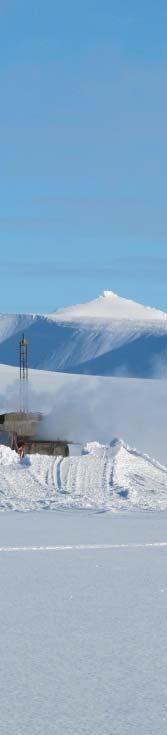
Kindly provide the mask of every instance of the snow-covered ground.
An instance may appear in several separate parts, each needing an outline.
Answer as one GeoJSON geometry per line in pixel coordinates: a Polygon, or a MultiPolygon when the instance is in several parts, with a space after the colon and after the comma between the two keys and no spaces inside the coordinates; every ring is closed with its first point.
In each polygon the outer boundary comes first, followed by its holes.
{"type": "Polygon", "coordinates": [[[88,303],[66,308],[47,315],[32,314],[0,315],[0,363],[12,365],[18,365],[18,341],[24,331],[29,343],[30,363],[32,368],[65,372],[70,373],[96,375],[121,375],[137,377],[159,377],[166,374],[167,334],[167,315],[159,310],[144,306],[120,297],[110,291],[105,291],[100,297],[88,303]]]}
{"type": "Polygon", "coordinates": [[[121,442],[116,441],[110,446],[101,446],[95,443],[86,446],[81,455],[64,458],[60,457],[56,458],[37,455],[26,457],[20,460],[17,454],[8,448],[0,446],[0,510],[15,510],[19,511],[36,510],[78,509],[100,511],[167,510],[167,467],[162,466],[145,455],[129,448],[121,442]]]}
{"type": "Polygon", "coordinates": [[[167,657],[166,617],[167,601],[167,576],[166,572],[167,552],[167,514],[138,514],[116,515],[78,512],[12,514],[0,514],[0,582],[1,594],[0,617],[0,731],[5,735],[73,735],[112,735],[166,735],[167,721],[166,687],[167,683],[166,663],[167,657]]]}
{"type": "MultiPolygon", "coordinates": [[[[167,587],[166,567],[167,553],[167,383],[162,377],[166,375],[167,315],[123,300],[106,291],[103,296],[92,303],[47,316],[1,316],[0,321],[0,360],[15,363],[17,339],[23,329],[30,340],[31,365],[46,366],[49,371],[31,370],[29,385],[29,408],[42,411],[45,416],[41,429],[41,437],[71,440],[69,457],[28,456],[21,460],[15,452],[0,443],[0,581],[1,595],[0,618],[0,731],[5,735],[79,735],[130,735],[166,735],[167,721],[166,688],[167,684],[166,667],[167,650],[166,627],[167,587]],[[56,368],[73,373],[97,373],[97,376],[50,372],[56,368]],[[120,377],[103,377],[117,371],[120,377]],[[150,374],[162,379],[147,379],[150,374]],[[129,373],[141,378],[128,377],[129,373]]],[[[0,412],[19,408],[18,368],[0,364],[0,412]]]]}

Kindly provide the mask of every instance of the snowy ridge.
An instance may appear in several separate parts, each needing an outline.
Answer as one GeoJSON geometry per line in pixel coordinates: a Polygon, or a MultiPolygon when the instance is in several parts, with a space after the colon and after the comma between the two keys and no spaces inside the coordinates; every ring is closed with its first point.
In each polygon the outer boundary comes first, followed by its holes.
{"type": "Polygon", "coordinates": [[[108,511],[113,512],[139,510],[167,510],[167,469],[151,458],[128,447],[121,441],[116,440],[109,446],[101,445],[97,443],[87,445],[80,456],[73,456],[63,459],[62,457],[54,458],[36,455],[20,460],[17,455],[8,448],[0,446],[0,510],[18,510],[22,511],[47,509],[51,510],[62,509],[85,509],[97,511],[108,511]]]}
{"type": "Polygon", "coordinates": [[[113,375],[122,375],[136,377],[158,377],[165,367],[159,363],[166,363],[167,345],[167,314],[157,309],[147,307],[116,295],[111,291],[105,291],[100,297],[87,303],[69,307],[51,314],[40,315],[36,314],[0,315],[0,363],[11,365],[18,365],[18,341],[23,331],[30,344],[30,363],[32,368],[78,374],[100,375],[104,376],[113,375]]]}

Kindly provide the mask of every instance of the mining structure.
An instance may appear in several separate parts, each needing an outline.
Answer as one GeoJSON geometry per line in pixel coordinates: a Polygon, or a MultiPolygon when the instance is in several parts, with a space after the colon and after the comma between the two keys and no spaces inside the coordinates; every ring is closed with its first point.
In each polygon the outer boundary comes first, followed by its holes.
{"type": "Polygon", "coordinates": [[[20,340],[19,345],[20,379],[20,405],[18,411],[8,412],[0,415],[0,432],[3,432],[4,443],[9,446],[14,450],[22,457],[26,454],[32,454],[36,453],[56,456],[60,455],[65,457],[69,455],[69,447],[67,442],[56,439],[43,438],[44,432],[42,426],[44,421],[44,417],[42,413],[38,413],[28,410],[28,343],[23,334],[20,340]]]}

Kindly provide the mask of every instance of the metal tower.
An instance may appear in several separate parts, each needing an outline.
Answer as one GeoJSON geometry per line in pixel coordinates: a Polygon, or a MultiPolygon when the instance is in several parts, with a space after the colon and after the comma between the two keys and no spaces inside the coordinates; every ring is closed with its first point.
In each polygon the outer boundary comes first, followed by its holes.
{"type": "Polygon", "coordinates": [[[25,338],[23,333],[22,338],[19,343],[20,351],[20,380],[28,380],[28,342],[25,338]]]}
{"type": "Polygon", "coordinates": [[[23,334],[21,339],[19,343],[20,363],[20,412],[24,412],[28,410],[28,342],[25,338],[23,334]]]}

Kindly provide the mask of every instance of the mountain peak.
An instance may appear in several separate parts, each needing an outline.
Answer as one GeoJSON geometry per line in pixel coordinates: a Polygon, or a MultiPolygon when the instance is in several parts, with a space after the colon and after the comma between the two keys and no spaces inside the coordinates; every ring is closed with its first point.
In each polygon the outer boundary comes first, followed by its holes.
{"type": "Polygon", "coordinates": [[[91,301],[62,309],[55,313],[47,316],[51,319],[60,322],[65,321],[72,322],[78,320],[84,321],[93,320],[113,321],[115,320],[119,321],[148,322],[167,321],[167,314],[155,308],[150,307],[122,297],[118,295],[111,290],[104,290],[102,294],[97,298],[91,301]]]}

